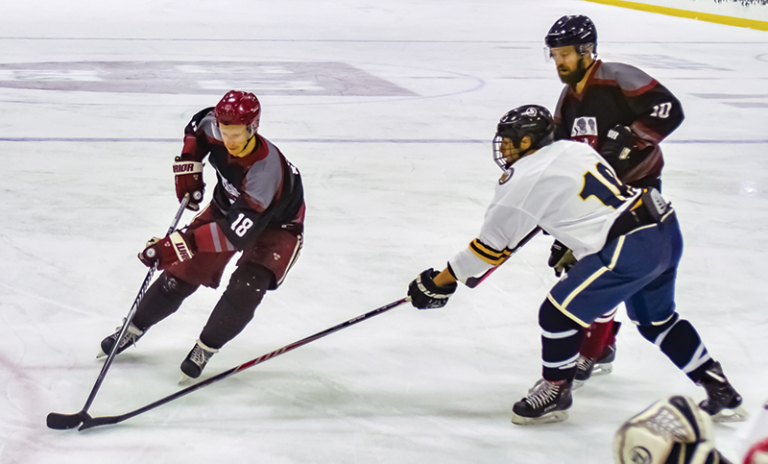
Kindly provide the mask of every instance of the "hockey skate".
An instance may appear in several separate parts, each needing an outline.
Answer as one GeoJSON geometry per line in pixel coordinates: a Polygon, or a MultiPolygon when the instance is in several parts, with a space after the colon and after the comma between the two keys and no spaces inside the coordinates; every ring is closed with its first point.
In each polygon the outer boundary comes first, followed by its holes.
{"type": "Polygon", "coordinates": [[[191,379],[195,379],[199,377],[207,364],[213,355],[219,350],[208,347],[199,340],[198,339],[195,345],[181,364],[182,377],[179,383],[181,384],[185,383],[191,379]]]}
{"type": "Polygon", "coordinates": [[[542,379],[535,384],[526,397],[517,402],[513,407],[512,422],[517,425],[529,425],[560,422],[568,418],[567,410],[572,404],[571,388],[573,382],[567,379],[558,385],[542,379]]]}
{"type": "MultiPolygon", "coordinates": [[[[134,345],[144,334],[146,332],[139,329],[132,323],[130,323],[118,345],[116,355],[121,353],[130,346],[134,345]]],[[[102,340],[100,347],[101,347],[101,351],[97,354],[97,358],[105,357],[109,354],[114,346],[118,336],[123,326],[121,326],[116,328],[116,332],[102,340]]]]}
{"type": "Polygon", "coordinates": [[[605,348],[600,358],[596,360],[584,356],[580,356],[577,361],[577,371],[574,379],[573,390],[580,388],[591,376],[598,376],[610,374],[613,370],[612,362],[616,359],[616,346],[612,345],[605,348]]]}
{"type": "Polygon", "coordinates": [[[719,362],[714,362],[712,366],[706,370],[703,376],[698,383],[705,388],[708,398],[699,403],[699,407],[710,415],[715,422],[740,422],[748,419],[748,414],[745,409],[741,406],[742,398],[729,382],[723,372],[719,362]]]}

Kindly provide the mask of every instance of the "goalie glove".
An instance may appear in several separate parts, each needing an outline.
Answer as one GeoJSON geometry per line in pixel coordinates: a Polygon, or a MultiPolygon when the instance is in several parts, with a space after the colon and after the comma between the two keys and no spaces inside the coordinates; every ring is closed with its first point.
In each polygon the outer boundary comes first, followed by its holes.
{"type": "Polygon", "coordinates": [[[663,464],[670,462],[689,464],[701,464],[728,463],[714,447],[711,418],[699,408],[692,399],[684,396],[673,396],[663,400],[657,401],[644,411],[631,418],[620,427],[614,438],[614,463],[619,464],[632,464],[640,462],[648,464],[663,464]]]}
{"type": "Polygon", "coordinates": [[[186,261],[192,258],[194,254],[192,249],[195,244],[179,230],[162,238],[154,237],[148,241],[145,248],[137,257],[148,267],[152,267],[156,264],[158,269],[162,270],[167,268],[178,262],[186,261]]]}
{"type": "Polygon", "coordinates": [[[619,178],[623,178],[626,174],[641,163],[654,149],[654,145],[649,145],[635,134],[630,127],[622,125],[617,125],[608,131],[606,138],[599,152],[602,157],[613,167],[619,178]]]}
{"type": "Polygon", "coordinates": [[[424,271],[408,285],[408,294],[411,298],[411,302],[413,306],[419,309],[426,309],[441,308],[445,306],[449,298],[457,290],[457,282],[446,286],[437,286],[433,279],[440,273],[431,268],[424,271]]]}
{"type": "Polygon", "coordinates": [[[185,195],[189,193],[190,198],[186,208],[197,212],[200,208],[199,204],[203,198],[205,184],[203,182],[203,163],[189,160],[184,160],[183,157],[176,157],[173,169],[175,176],[175,187],[178,200],[181,202],[185,195]]]}

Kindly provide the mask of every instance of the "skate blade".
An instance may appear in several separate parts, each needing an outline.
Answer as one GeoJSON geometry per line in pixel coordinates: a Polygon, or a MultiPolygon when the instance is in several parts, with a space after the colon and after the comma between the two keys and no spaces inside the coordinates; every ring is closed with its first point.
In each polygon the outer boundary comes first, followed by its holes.
{"type": "Polygon", "coordinates": [[[581,388],[586,382],[586,380],[578,380],[574,379],[572,386],[572,391],[574,391],[581,388]]]}
{"type": "Polygon", "coordinates": [[[96,356],[96,359],[100,359],[107,356],[107,355],[104,351],[100,349],[96,356]]]}
{"type": "Polygon", "coordinates": [[[598,376],[610,374],[613,370],[613,368],[612,363],[606,363],[602,364],[595,364],[595,365],[592,372],[592,376],[598,376]]]}
{"type": "Polygon", "coordinates": [[[732,409],[724,409],[719,412],[711,417],[713,422],[723,423],[740,422],[746,421],[749,418],[749,414],[743,406],[739,406],[732,409]]]}
{"type": "Polygon", "coordinates": [[[195,379],[193,379],[182,372],[178,384],[180,386],[185,386],[190,385],[193,381],[195,379]]]}
{"type": "Polygon", "coordinates": [[[513,412],[511,422],[514,424],[523,426],[562,422],[566,420],[569,416],[567,411],[563,410],[564,411],[556,411],[548,413],[540,417],[534,418],[519,416],[513,412]]]}

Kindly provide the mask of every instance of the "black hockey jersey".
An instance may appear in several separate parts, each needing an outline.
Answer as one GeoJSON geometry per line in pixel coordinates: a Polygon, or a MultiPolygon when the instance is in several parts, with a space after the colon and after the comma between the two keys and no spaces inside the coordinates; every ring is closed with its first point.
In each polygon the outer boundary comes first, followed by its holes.
{"type": "Polygon", "coordinates": [[[671,92],[652,77],[634,66],[618,63],[607,63],[597,60],[589,71],[585,87],[579,95],[571,86],[566,86],[562,92],[555,111],[556,140],[569,139],[588,143],[599,152],[610,129],[619,124],[629,126],[641,139],[639,148],[654,147],[648,156],[636,167],[624,175],[623,180],[629,184],[641,184],[648,179],[654,179],[660,175],[663,165],[663,157],[658,144],[680,125],[684,117],[681,104],[671,92]]]}

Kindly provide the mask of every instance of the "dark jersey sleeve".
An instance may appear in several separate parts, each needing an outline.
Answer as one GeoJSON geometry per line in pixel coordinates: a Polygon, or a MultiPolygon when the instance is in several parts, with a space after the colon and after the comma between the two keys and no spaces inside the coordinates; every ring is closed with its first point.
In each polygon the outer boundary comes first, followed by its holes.
{"type": "Polygon", "coordinates": [[[185,161],[195,161],[200,162],[207,156],[210,151],[210,147],[209,138],[212,139],[215,122],[212,111],[214,107],[210,107],[203,110],[194,115],[184,130],[184,136],[182,152],[180,158],[185,161]]]}
{"type": "Polygon", "coordinates": [[[664,86],[638,68],[628,65],[617,63],[605,63],[603,69],[614,78],[621,90],[629,109],[633,114],[633,121],[631,125],[633,132],[650,144],[656,145],[677,128],[682,122],[684,118],[682,107],[678,99],[664,86]]]}

